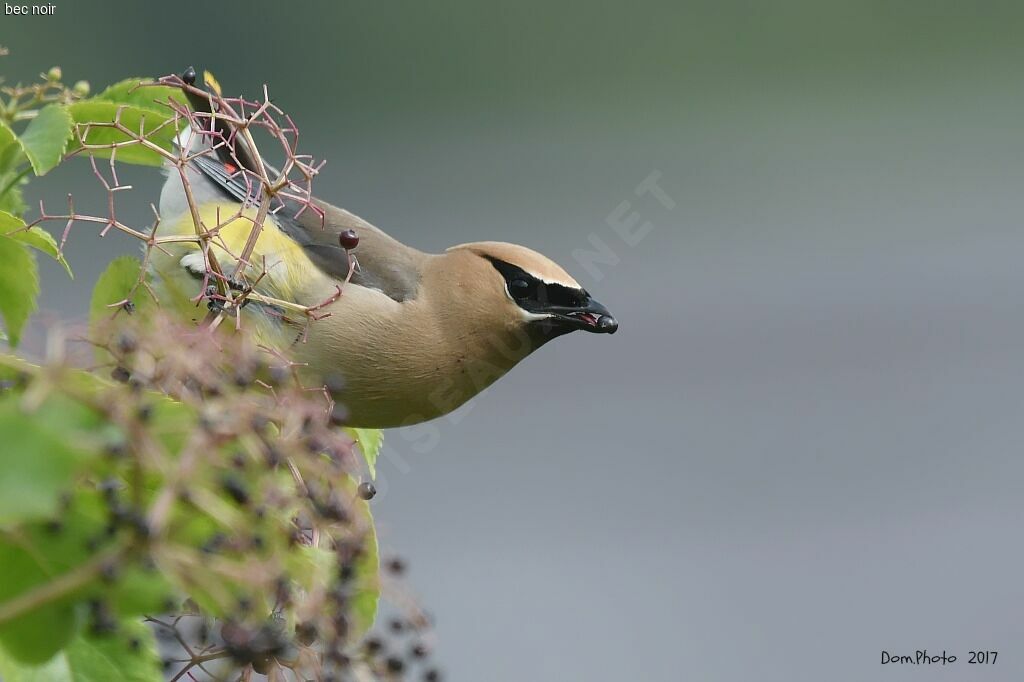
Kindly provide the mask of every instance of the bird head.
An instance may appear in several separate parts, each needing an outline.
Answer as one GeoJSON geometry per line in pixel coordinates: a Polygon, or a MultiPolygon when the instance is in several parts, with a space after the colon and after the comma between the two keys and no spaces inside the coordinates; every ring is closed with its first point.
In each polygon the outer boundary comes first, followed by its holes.
{"type": "Polygon", "coordinates": [[[515,326],[524,328],[540,342],[577,330],[610,334],[618,330],[618,323],[608,310],[593,298],[562,267],[543,255],[525,247],[502,242],[478,242],[452,247],[449,252],[469,252],[480,259],[476,266],[480,273],[479,281],[485,290],[481,292],[493,305],[492,311],[500,315],[515,326]]]}

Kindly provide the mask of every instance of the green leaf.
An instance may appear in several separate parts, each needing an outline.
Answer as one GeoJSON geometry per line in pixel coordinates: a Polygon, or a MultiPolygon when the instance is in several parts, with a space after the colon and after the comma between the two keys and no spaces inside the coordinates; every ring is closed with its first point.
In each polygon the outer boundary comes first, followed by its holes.
{"type": "Polygon", "coordinates": [[[63,106],[51,104],[38,112],[18,140],[37,175],[43,175],[60,163],[69,142],[73,123],[71,115],[63,106]]]}
{"type": "Polygon", "coordinates": [[[131,566],[125,570],[114,587],[112,598],[116,611],[123,616],[147,615],[161,613],[166,607],[167,601],[175,596],[176,592],[165,576],[157,571],[139,566],[131,566]]]}
{"type": "Polygon", "coordinates": [[[357,563],[356,570],[358,580],[356,593],[353,598],[352,609],[356,617],[357,631],[359,637],[371,628],[376,618],[380,595],[379,562],[379,548],[377,536],[368,505],[364,501],[359,502],[365,506],[365,513],[370,520],[365,548],[365,552],[357,563]]]}
{"type": "Polygon", "coordinates": [[[101,637],[91,637],[81,636],[68,647],[65,653],[75,682],[103,682],[117,680],[121,682],[158,682],[163,679],[155,639],[150,629],[143,623],[131,621],[120,622],[116,635],[101,637]]]}
{"type": "MultiPolygon", "coordinates": [[[[145,288],[137,285],[142,275],[140,261],[132,256],[120,256],[112,261],[100,276],[93,289],[90,305],[90,327],[96,341],[102,341],[109,337],[114,328],[110,323],[112,319],[128,314],[146,316],[155,306],[155,301],[145,288]],[[131,306],[127,308],[118,308],[115,304],[129,299],[131,306]]],[[[100,363],[110,361],[110,353],[97,346],[95,356],[100,363]]]]}
{"type": "Polygon", "coordinates": [[[63,257],[54,238],[48,232],[37,226],[27,228],[23,220],[7,212],[0,210],[0,233],[30,246],[50,256],[63,265],[69,276],[73,278],[73,274],[68,263],[63,257]]]}
{"type": "Polygon", "coordinates": [[[20,167],[25,160],[24,153],[13,130],[0,120],[0,210],[19,216],[23,214],[27,207],[23,199],[21,188],[27,181],[26,174],[31,170],[31,166],[20,167]]]}
{"type": "MultiPolygon", "coordinates": [[[[168,151],[173,150],[173,141],[177,131],[173,124],[160,126],[173,117],[170,111],[161,112],[137,106],[120,104],[102,99],[91,99],[72,103],[68,108],[75,123],[79,124],[84,143],[102,145],[129,141],[134,138],[112,127],[94,127],[85,125],[91,123],[110,123],[116,120],[132,133],[145,135],[150,142],[168,151]]],[[[160,154],[140,144],[136,143],[116,148],[116,160],[140,165],[161,166],[164,160],[160,154]]],[[[91,152],[98,156],[111,157],[112,150],[106,149],[91,152]]]]}
{"type": "MultiPolygon", "coordinates": [[[[94,492],[89,496],[78,495],[61,515],[62,527],[58,533],[40,521],[0,530],[0,602],[5,603],[57,578],[88,560],[92,552],[86,548],[86,540],[99,534],[104,526],[104,516],[97,496],[94,492]]],[[[14,658],[27,663],[38,664],[50,658],[73,638],[81,623],[81,609],[75,606],[85,593],[83,588],[45,602],[0,626],[0,643],[14,658]]],[[[52,510],[47,516],[56,516],[52,510]]],[[[65,482],[65,490],[71,486],[65,482]]]]}
{"type": "Polygon", "coordinates": [[[14,170],[15,166],[22,160],[24,154],[14,131],[4,122],[0,119],[0,173],[5,174],[14,170]]]}
{"type": "MultiPolygon", "coordinates": [[[[364,551],[355,564],[355,592],[352,597],[351,611],[354,618],[353,627],[349,634],[350,640],[357,640],[372,628],[377,613],[380,594],[379,563],[379,546],[370,508],[367,502],[357,499],[356,510],[364,518],[366,533],[364,544],[364,551]]],[[[302,589],[310,590],[329,581],[331,576],[337,573],[337,553],[324,548],[308,546],[300,546],[289,551],[287,561],[296,581],[302,589]]],[[[351,494],[355,493],[355,482],[349,478],[344,483],[351,494]]]]}
{"type": "Polygon", "coordinates": [[[354,439],[368,466],[372,478],[376,477],[375,468],[375,464],[382,446],[383,440],[383,432],[379,429],[372,429],[349,427],[343,429],[354,439]]]}
{"type": "Polygon", "coordinates": [[[39,280],[36,262],[24,244],[5,236],[0,236],[0,312],[3,316],[11,347],[18,345],[22,330],[28,318],[36,306],[36,301],[39,291],[39,280]]]}
{"type": "Polygon", "coordinates": [[[172,111],[166,102],[171,99],[187,107],[186,100],[180,89],[167,86],[152,86],[138,87],[139,83],[146,82],[152,82],[156,79],[141,77],[136,77],[123,80],[110,86],[96,96],[95,99],[110,101],[119,104],[126,104],[156,112],[166,118],[173,116],[172,111]]]}
{"type": "MultiPolygon", "coordinates": [[[[110,323],[116,316],[145,314],[155,307],[155,302],[144,287],[136,287],[141,277],[141,261],[131,256],[122,256],[113,260],[99,277],[93,289],[90,305],[90,328],[96,342],[108,339],[114,328],[110,323]],[[128,308],[119,308],[113,305],[126,300],[131,301],[132,306],[128,308]]],[[[110,353],[97,345],[95,355],[98,362],[103,363],[111,360],[110,353]]]]}
{"type": "Polygon", "coordinates": [[[17,136],[7,123],[0,119],[0,159],[3,155],[13,145],[17,143],[17,136]]]}
{"type": "MultiPolygon", "coordinates": [[[[73,637],[80,625],[80,615],[72,600],[63,599],[45,603],[0,626],[0,643],[13,658],[26,663],[38,664],[48,660],[73,637]]],[[[2,572],[3,580],[0,584],[0,603],[29,590],[47,578],[42,572],[39,562],[29,551],[12,541],[0,539],[0,548],[3,558],[2,572]]],[[[0,671],[4,673],[3,680],[8,680],[6,671],[0,671]]]]}
{"type": "Polygon", "coordinates": [[[27,207],[24,201],[21,186],[26,183],[26,178],[19,173],[11,172],[0,174],[0,188],[7,187],[7,190],[0,194],[0,210],[4,211],[16,216],[23,215],[27,207]]]}
{"type": "MultiPolygon", "coordinates": [[[[109,514],[98,490],[81,487],[54,518],[59,524],[38,521],[0,530],[0,605],[80,568],[89,561],[95,561],[98,552],[110,551],[112,540],[106,532],[109,514]],[[93,544],[100,538],[106,538],[106,544],[93,544]]],[[[102,598],[122,617],[158,612],[174,593],[164,577],[137,559],[123,557],[118,560],[121,575],[112,583],[103,581],[99,575],[92,575],[78,586],[0,626],[0,642],[18,660],[38,663],[45,660],[74,636],[84,603],[91,598],[102,598]],[[68,626],[51,631],[57,621],[68,626]]]]}
{"type": "Polygon", "coordinates": [[[48,401],[39,411],[46,412],[44,420],[36,413],[25,413],[20,406],[20,395],[6,395],[0,399],[0,440],[3,444],[3,473],[0,477],[0,524],[47,517],[56,513],[61,493],[71,488],[73,471],[89,454],[64,435],[77,439],[79,435],[76,431],[52,427],[66,417],[68,422],[79,421],[81,417],[66,405],[71,401],[48,401]]]}
{"type": "Polygon", "coordinates": [[[6,682],[65,682],[72,679],[66,659],[62,656],[53,657],[44,663],[39,665],[26,664],[5,653],[2,647],[0,647],[0,677],[6,682]]]}
{"type": "Polygon", "coordinates": [[[136,312],[148,310],[154,305],[153,299],[143,287],[136,288],[141,276],[141,261],[131,256],[122,256],[113,260],[100,276],[93,290],[90,305],[90,320],[94,327],[108,322],[118,309],[109,306],[130,298],[136,312]],[[130,294],[135,288],[135,295],[130,294]]]}
{"type": "Polygon", "coordinates": [[[43,665],[36,666],[26,665],[0,652],[0,674],[5,682],[158,682],[163,679],[154,636],[149,628],[142,623],[126,621],[120,623],[116,634],[102,637],[82,635],[76,638],[61,652],[43,665]]]}

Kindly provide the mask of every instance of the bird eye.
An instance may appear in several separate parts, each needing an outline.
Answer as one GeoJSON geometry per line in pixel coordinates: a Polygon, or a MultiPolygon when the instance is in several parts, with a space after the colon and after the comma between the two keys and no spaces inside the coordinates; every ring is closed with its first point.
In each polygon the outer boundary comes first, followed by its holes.
{"type": "Polygon", "coordinates": [[[522,298],[527,296],[529,292],[530,286],[527,280],[520,278],[515,278],[510,281],[508,285],[510,294],[515,298],[522,298]]]}

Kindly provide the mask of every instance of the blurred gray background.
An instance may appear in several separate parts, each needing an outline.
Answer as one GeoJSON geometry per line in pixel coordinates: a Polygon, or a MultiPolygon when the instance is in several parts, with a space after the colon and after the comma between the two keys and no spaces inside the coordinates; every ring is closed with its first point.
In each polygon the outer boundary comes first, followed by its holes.
{"type": "MultiPolygon", "coordinates": [[[[534,2],[173,2],[57,0],[55,18],[0,18],[3,76],[26,80],[55,63],[97,88],[127,76],[166,74],[192,64],[214,70],[227,92],[257,94],[262,83],[299,122],[304,150],[329,159],[317,191],[422,249],[489,238],[523,242],[559,260],[618,315],[622,330],[614,337],[572,335],[544,348],[454,417],[389,435],[376,511],[384,544],[410,559],[410,583],[436,618],[439,659],[449,679],[497,682],[987,680],[1024,680],[1022,434],[1024,430],[1024,230],[1024,6],[1016,2],[534,2]],[[881,666],[881,652],[911,653],[920,647],[961,657],[947,667],[881,666]],[[627,245],[607,221],[634,213],[651,225],[637,244],[627,245]],[[602,243],[618,261],[592,272],[572,255],[602,243]],[[674,208],[634,189],[654,172],[674,208]],[[995,666],[968,666],[968,650],[999,650],[995,666]]],[[[83,309],[91,282],[111,256],[135,245],[81,227],[68,248],[77,282],[47,264],[43,303],[56,320],[83,309]]],[[[85,162],[63,167],[31,188],[29,198],[96,197],[85,162]]],[[[124,216],[145,225],[160,182],[155,171],[133,171],[134,193],[122,198],[124,216]]]]}

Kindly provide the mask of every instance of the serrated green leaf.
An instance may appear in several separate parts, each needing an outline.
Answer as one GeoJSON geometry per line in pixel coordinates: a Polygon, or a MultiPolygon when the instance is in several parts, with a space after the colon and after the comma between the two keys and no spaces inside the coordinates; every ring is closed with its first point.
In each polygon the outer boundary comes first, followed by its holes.
{"type": "Polygon", "coordinates": [[[0,120],[0,174],[6,174],[14,169],[15,165],[22,159],[23,155],[21,147],[18,143],[17,136],[11,128],[4,122],[0,120]]]}
{"type": "MultiPolygon", "coordinates": [[[[137,106],[121,104],[103,99],[91,99],[73,103],[67,107],[74,121],[79,125],[84,143],[100,145],[130,141],[134,138],[112,127],[98,127],[84,125],[91,123],[110,123],[116,120],[132,133],[145,135],[150,142],[168,151],[173,150],[173,141],[177,131],[172,123],[160,127],[172,117],[171,111],[161,112],[137,106]]],[[[122,162],[141,165],[161,166],[164,160],[160,154],[137,143],[116,148],[116,159],[122,162]]],[[[113,153],[109,148],[91,152],[97,156],[108,157],[113,153]]]]}
{"type": "Polygon", "coordinates": [[[186,100],[180,89],[167,86],[152,86],[138,87],[141,82],[152,82],[156,79],[141,77],[125,79],[113,84],[97,95],[94,99],[110,101],[119,104],[126,104],[160,113],[164,118],[172,116],[172,111],[166,103],[169,98],[187,107],[186,100]]]}
{"type": "Polygon", "coordinates": [[[30,246],[50,256],[63,265],[69,276],[73,278],[73,274],[68,263],[60,252],[55,239],[48,232],[37,226],[26,229],[24,221],[10,213],[0,210],[0,233],[30,246]]]}
{"type": "Polygon", "coordinates": [[[37,417],[40,413],[24,413],[19,403],[20,395],[5,395],[0,400],[0,440],[3,444],[3,474],[0,478],[0,524],[47,517],[56,512],[61,493],[71,486],[73,472],[89,453],[63,437],[69,433],[78,436],[73,430],[51,428],[65,417],[71,422],[77,419],[72,410],[64,409],[69,401],[47,403],[39,412],[45,412],[46,420],[37,417]]]}
{"type": "Polygon", "coordinates": [[[375,469],[375,465],[381,449],[383,441],[383,431],[379,429],[369,429],[365,428],[345,427],[345,432],[349,434],[355,441],[366,462],[372,478],[376,476],[375,469]]]}
{"type": "Polygon", "coordinates": [[[162,679],[155,640],[151,630],[142,623],[126,621],[119,624],[116,634],[102,637],[83,635],[77,637],[61,652],[42,665],[25,665],[0,651],[0,674],[5,682],[157,682],[162,679]]]}
{"type": "Polygon", "coordinates": [[[22,329],[36,306],[36,301],[39,291],[39,279],[36,261],[25,245],[6,236],[0,235],[0,312],[3,316],[11,347],[16,346],[19,342],[22,329]]]}
{"type": "Polygon", "coordinates": [[[25,160],[24,153],[13,130],[5,123],[0,120],[0,209],[17,216],[22,215],[26,208],[22,195],[21,187],[26,181],[26,173],[31,167],[20,168],[21,163],[25,160]]]}
{"type": "Polygon", "coordinates": [[[18,139],[23,151],[28,158],[36,175],[43,175],[60,163],[68,144],[71,135],[73,120],[67,109],[60,105],[52,104],[43,108],[29,123],[26,129],[18,139]]]}

